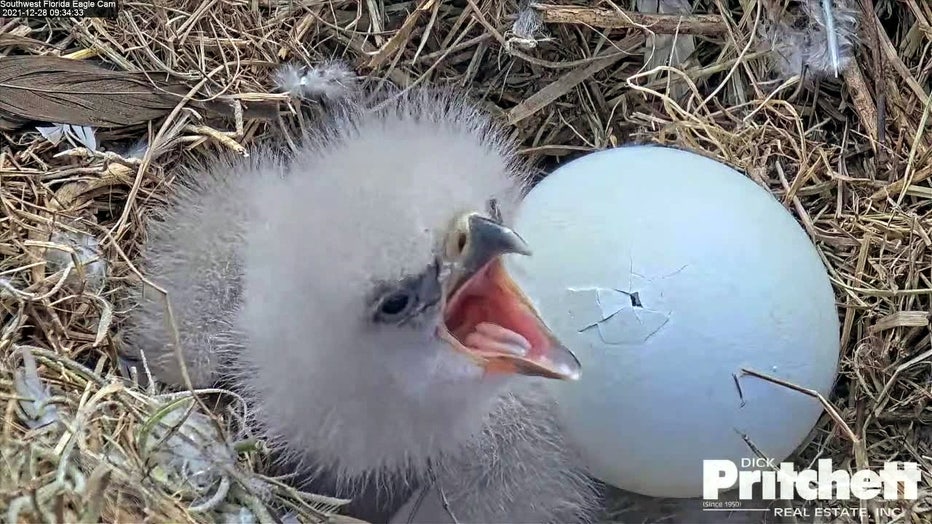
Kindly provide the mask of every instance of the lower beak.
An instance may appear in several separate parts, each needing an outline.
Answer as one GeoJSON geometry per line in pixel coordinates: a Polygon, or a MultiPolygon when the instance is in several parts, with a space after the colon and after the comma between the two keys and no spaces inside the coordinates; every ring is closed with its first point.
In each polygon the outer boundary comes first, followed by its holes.
{"type": "Polygon", "coordinates": [[[454,271],[445,283],[443,310],[443,321],[438,334],[455,349],[471,357],[489,373],[530,375],[556,379],[575,380],[580,376],[581,366],[574,354],[560,342],[545,324],[527,297],[510,277],[501,260],[502,255],[512,253],[528,255],[530,251],[517,234],[506,227],[474,215],[474,225],[467,232],[466,248],[460,257],[462,271],[454,271]]]}

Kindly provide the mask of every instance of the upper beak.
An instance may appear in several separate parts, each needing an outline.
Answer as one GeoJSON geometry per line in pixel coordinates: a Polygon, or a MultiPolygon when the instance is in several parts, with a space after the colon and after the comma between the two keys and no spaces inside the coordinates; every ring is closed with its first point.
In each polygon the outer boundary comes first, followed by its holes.
{"type": "Polygon", "coordinates": [[[575,380],[580,376],[581,366],[575,355],[561,343],[545,324],[528,298],[511,278],[500,258],[507,254],[531,255],[531,249],[515,231],[478,214],[472,213],[461,216],[454,224],[445,247],[444,263],[450,270],[442,276],[443,296],[443,322],[439,335],[454,348],[472,357],[490,373],[510,373],[568,380],[575,380]]]}
{"type": "MultiPolygon", "coordinates": [[[[492,261],[505,254],[518,254],[528,256],[532,254],[528,245],[516,232],[494,221],[477,214],[470,214],[465,217],[466,230],[459,233],[465,233],[466,242],[460,255],[461,263],[465,272],[464,275],[467,279],[492,261]]],[[[457,225],[463,224],[460,220],[457,225]]]]}

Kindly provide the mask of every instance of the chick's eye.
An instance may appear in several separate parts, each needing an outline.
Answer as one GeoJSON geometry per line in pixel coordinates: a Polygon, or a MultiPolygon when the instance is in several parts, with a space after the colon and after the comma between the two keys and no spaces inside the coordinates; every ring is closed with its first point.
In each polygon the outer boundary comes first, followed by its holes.
{"type": "Polygon", "coordinates": [[[399,321],[405,318],[408,313],[412,310],[416,302],[416,298],[413,293],[407,290],[401,290],[388,295],[379,302],[378,308],[376,314],[376,319],[383,322],[388,322],[399,321]]]}
{"type": "Polygon", "coordinates": [[[381,303],[380,312],[386,315],[397,315],[403,312],[406,308],[411,298],[405,293],[399,293],[391,296],[381,303]]]}

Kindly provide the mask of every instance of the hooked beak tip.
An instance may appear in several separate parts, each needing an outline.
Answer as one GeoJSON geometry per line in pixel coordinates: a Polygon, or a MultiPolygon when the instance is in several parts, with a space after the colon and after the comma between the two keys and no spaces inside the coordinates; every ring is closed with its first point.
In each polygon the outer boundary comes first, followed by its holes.
{"type": "Polygon", "coordinates": [[[516,254],[529,256],[533,253],[526,241],[514,230],[478,214],[469,215],[468,224],[468,251],[464,254],[468,262],[472,263],[477,268],[482,266],[499,256],[506,254],[516,254]]]}

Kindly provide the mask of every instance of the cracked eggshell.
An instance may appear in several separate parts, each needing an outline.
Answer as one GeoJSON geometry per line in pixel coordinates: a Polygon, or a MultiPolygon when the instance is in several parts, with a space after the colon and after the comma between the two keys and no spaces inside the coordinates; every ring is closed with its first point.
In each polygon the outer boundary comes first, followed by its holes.
{"type": "Polygon", "coordinates": [[[783,461],[801,444],[823,411],[816,399],[741,373],[745,367],[828,395],[836,376],[839,354],[839,325],[833,290],[818,254],[800,225],[772,195],[730,167],[691,152],[655,146],[629,146],[590,154],[561,167],[536,186],[523,201],[514,225],[533,250],[531,257],[511,256],[506,260],[511,273],[538,307],[543,318],[583,364],[579,382],[548,382],[557,396],[563,422],[593,475],[620,488],[651,496],[701,497],[703,460],[754,458],[742,433],[771,459],[783,461]]]}

